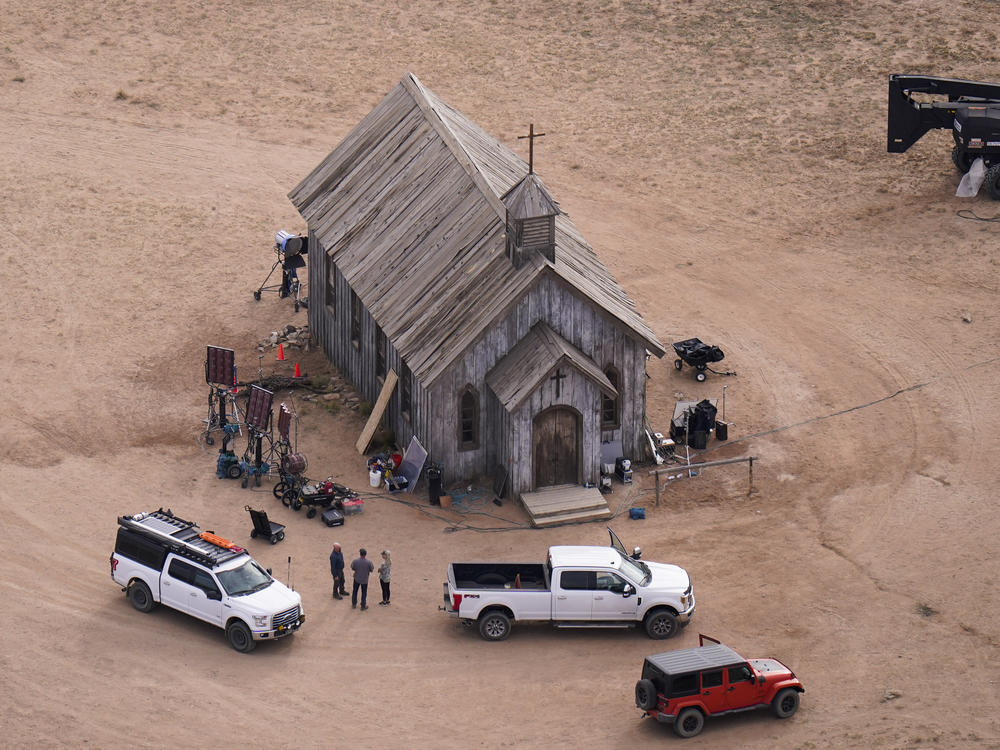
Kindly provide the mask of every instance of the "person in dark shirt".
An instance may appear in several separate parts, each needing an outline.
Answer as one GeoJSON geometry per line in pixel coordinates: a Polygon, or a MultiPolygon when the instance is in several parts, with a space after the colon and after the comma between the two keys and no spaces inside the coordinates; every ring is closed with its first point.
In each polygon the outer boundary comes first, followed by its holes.
{"type": "Polygon", "coordinates": [[[330,558],[330,563],[331,573],[333,577],[333,598],[340,600],[346,595],[345,580],[345,563],[340,543],[334,543],[330,558]]]}
{"type": "Polygon", "coordinates": [[[374,564],[366,558],[367,552],[365,548],[361,548],[359,551],[360,556],[351,562],[351,566],[354,576],[352,594],[352,608],[357,608],[358,591],[361,590],[361,610],[367,610],[367,592],[369,577],[374,570],[374,564]]]}

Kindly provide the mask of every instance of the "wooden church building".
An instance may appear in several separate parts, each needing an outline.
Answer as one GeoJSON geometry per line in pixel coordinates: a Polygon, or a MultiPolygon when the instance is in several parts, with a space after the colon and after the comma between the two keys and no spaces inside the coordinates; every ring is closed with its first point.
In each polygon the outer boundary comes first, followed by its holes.
{"type": "Polygon", "coordinates": [[[526,162],[408,74],[288,196],[308,224],[309,325],[330,359],[373,404],[387,379],[398,379],[383,418],[403,447],[416,435],[432,463],[442,466],[446,485],[506,473],[506,494],[518,498],[549,488],[577,488],[598,483],[603,442],[620,441],[622,455],[636,460],[649,454],[644,428],[647,355],[663,356],[664,349],[625,293],[526,162]]]}

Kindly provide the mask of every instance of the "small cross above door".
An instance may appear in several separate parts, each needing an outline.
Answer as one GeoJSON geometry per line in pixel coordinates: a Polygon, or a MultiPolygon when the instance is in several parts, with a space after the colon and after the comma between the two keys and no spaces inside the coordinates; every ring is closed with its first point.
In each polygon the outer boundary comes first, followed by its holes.
{"type": "Polygon", "coordinates": [[[561,372],[561,368],[557,368],[554,375],[549,379],[555,381],[555,394],[557,398],[560,397],[561,391],[561,380],[566,378],[567,376],[561,372]]]}

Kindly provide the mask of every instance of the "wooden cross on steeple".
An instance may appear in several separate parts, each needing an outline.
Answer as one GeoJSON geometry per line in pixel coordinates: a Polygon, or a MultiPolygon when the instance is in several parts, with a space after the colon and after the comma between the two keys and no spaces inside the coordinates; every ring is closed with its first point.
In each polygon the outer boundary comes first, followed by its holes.
{"type": "Polygon", "coordinates": [[[529,174],[533,173],[533,142],[535,138],[544,136],[546,133],[535,133],[533,129],[533,123],[529,123],[529,134],[525,136],[518,136],[519,139],[529,138],[529,174]]]}

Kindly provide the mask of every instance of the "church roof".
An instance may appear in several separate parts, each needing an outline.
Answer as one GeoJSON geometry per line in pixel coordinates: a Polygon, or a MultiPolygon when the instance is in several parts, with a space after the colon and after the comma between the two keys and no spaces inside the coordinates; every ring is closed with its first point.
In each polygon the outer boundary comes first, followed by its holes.
{"type": "Polygon", "coordinates": [[[610,397],[617,397],[618,391],[598,366],[584,353],[560,336],[543,322],[538,322],[486,376],[486,382],[508,412],[516,409],[562,364],[572,365],[593,382],[610,397]]]}
{"type": "Polygon", "coordinates": [[[504,229],[505,207],[500,198],[528,174],[528,166],[522,159],[408,74],[288,196],[354,291],[418,379],[428,385],[514,305],[542,274],[553,273],[618,321],[659,357],[665,351],[630,299],[564,213],[555,217],[556,250],[554,263],[533,252],[518,268],[507,258],[504,229]]]}

